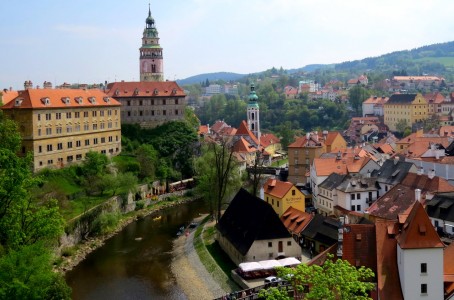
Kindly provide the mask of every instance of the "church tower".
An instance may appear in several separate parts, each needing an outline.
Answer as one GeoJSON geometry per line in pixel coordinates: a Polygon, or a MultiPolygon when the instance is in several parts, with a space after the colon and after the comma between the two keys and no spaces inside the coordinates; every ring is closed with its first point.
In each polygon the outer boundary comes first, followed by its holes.
{"type": "Polygon", "coordinates": [[[260,134],[261,136],[260,130],[259,113],[258,96],[256,95],[255,88],[254,84],[251,84],[249,97],[248,98],[249,100],[247,108],[247,121],[248,127],[258,140],[260,141],[260,134]]]}
{"type": "Polygon", "coordinates": [[[158,32],[155,26],[155,22],[151,15],[151,9],[149,5],[149,11],[148,16],[146,19],[146,24],[145,28],[143,32],[142,43],[140,50],[140,81],[164,81],[163,64],[163,50],[159,44],[159,39],[158,32]]]}

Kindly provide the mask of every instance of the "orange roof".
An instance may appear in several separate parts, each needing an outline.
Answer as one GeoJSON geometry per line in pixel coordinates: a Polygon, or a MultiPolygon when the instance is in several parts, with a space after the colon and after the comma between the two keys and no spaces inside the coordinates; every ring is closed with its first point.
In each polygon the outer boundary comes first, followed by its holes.
{"type": "Polygon", "coordinates": [[[429,192],[433,193],[442,192],[454,192],[454,186],[450,184],[447,180],[438,176],[434,176],[431,180],[425,173],[420,175],[413,173],[409,172],[406,176],[401,183],[403,185],[409,187],[414,190],[417,189],[421,189],[422,192],[429,192]]]}
{"type": "Polygon", "coordinates": [[[439,104],[444,102],[445,98],[441,93],[437,92],[435,93],[428,93],[424,95],[423,96],[429,104],[430,104],[434,103],[439,104]]]}
{"type": "Polygon", "coordinates": [[[442,136],[453,136],[454,134],[454,126],[441,126],[439,130],[439,135],[442,136]]]}
{"type": "Polygon", "coordinates": [[[223,121],[217,121],[212,125],[211,130],[214,132],[219,133],[219,131],[223,128],[227,126],[229,126],[228,124],[223,121]]]}
{"type": "Polygon", "coordinates": [[[441,248],[445,247],[433,226],[425,210],[420,202],[416,201],[397,239],[400,248],[405,249],[441,248]]]}
{"type": "Polygon", "coordinates": [[[394,235],[398,230],[396,220],[377,220],[375,224],[376,230],[376,241],[377,263],[377,287],[380,299],[384,299],[403,300],[403,297],[401,288],[397,262],[397,243],[394,235]]]}
{"type": "Polygon", "coordinates": [[[283,214],[281,217],[281,221],[282,221],[284,225],[290,232],[298,234],[302,232],[312,219],[313,217],[311,214],[304,212],[290,206],[283,214]]]}
{"type": "Polygon", "coordinates": [[[363,100],[363,104],[382,104],[386,103],[389,99],[389,97],[382,97],[372,96],[364,101],[363,100]]]}
{"type": "Polygon", "coordinates": [[[6,104],[18,96],[18,91],[3,90],[1,99],[3,104],[6,104]]]}
{"type": "Polygon", "coordinates": [[[441,144],[444,148],[448,147],[450,143],[449,138],[451,137],[415,137],[412,143],[411,141],[405,152],[405,156],[409,158],[418,158],[420,157],[430,149],[430,145],[433,143],[437,144],[441,144]]]}
{"type": "Polygon", "coordinates": [[[379,145],[378,149],[379,147],[383,153],[388,154],[393,154],[394,152],[394,150],[392,146],[386,143],[385,144],[379,145]]]}
{"type": "Polygon", "coordinates": [[[259,145],[258,139],[255,136],[249,129],[247,125],[246,121],[243,120],[240,124],[240,125],[235,134],[235,135],[240,136],[249,136],[256,145],[259,145]]]}
{"type": "Polygon", "coordinates": [[[265,148],[269,146],[269,145],[276,144],[280,143],[280,139],[275,136],[275,135],[271,133],[269,133],[261,135],[260,140],[261,146],[265,148]]]}
{"type": "Polygon", "coordinates": [[[20,92],[16,98],[3,106],[2,109],[39,109],[62,108],[89,107],[120,106],[121,104],[116,100],[107,96],[105,93],[100,90],[96,89],[83,90],[79,89],[28,89],[20,92]],[[19,105],[15,102],[20,101],[19,105]]]}
{"type": "Polygon", "coordinates": [[[160,82],[116,82],[108,84],[107,88],[110,90],[106,93],[112,97],[173,97],[182,97],[186,96],[183,90],[179,87],[177,83],[173,81],[164,81],[160,82]]]}
{"type": "Polygon", "coordinates": [[[443,257],[444,267],[444,272],[445,292],[448,296],[449,295],[454,292],[454,243],[451,243],[449,246],[444,249],[443,257]]]}
{"type": "Polygon", "coordinates": [[[226,127],[222,128],[219,132],[220,135],[230,136],[234,136],[236,133],[237,129],[233,127],[227,126],[229,127],[226,127]]]}
{"type": "Polygon", "coordinates": [[[242,137],[234,144],[233,149],[234,152],[245,153],[250,153],[256,151],[256,148],[252,146],[242,137]]]}
{"type": "Polygon", "coordinates": [[[328,176],[333,173],[343,174],[352,173],[356,173],[360,171],[362,167],[368,163],[371,158],[367,157],[362,157],[356,156],[354,157],[348,157],[340,159],[334,158],[315,158],[313,162],[318,177],[319,176],[328,176]]]}
{"type": "Polygon", "coordinates": [[[348,230],[344,230],[343,236],[342,259],[347,260],[353,266],[364,266],[372,269],[375,274],[377,270],[376,242],[375,229],[375,224],[345,224],[344,228],[348,230]]]}
{"type": "Polygon", "coordinates": [[[200,126],[199,127],[198,134],[207,134],[209,132],[209,128],[208,125],[202,125],[200,126]]]}
{"type": "Polygon", "coordinates": [[[293,186],[293,184],[289,182],[285,182],[271,178],[269,178],[265,183],[263,187],[264,189],[264,193],[278,198],[281,199],[288,193],[293,186]]]}
{"type": "Polygon", "coordinates": [[[393,79],[399,81],[407,81],[411,80],[416,81],[436,81],[443,80],[443,78],[441,78],[434,76],[394,76],[393,79]]]}

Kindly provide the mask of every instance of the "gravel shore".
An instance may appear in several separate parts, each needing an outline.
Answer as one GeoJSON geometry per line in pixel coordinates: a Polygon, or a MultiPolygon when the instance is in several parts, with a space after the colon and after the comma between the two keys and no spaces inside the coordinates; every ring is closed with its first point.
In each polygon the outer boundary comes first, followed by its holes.
{"type": "Polygon", "coordinates": [[[176,239],[173,246],[174,256],[171,266],[172,272],[176,278],[177,283],[189,300],[205,300],[218,298],[227,293],[221,287],[208,272],[200,260],[193,244],[194,235],[195,231],[192,231],[187,237],[183,235],[176,239]]]}

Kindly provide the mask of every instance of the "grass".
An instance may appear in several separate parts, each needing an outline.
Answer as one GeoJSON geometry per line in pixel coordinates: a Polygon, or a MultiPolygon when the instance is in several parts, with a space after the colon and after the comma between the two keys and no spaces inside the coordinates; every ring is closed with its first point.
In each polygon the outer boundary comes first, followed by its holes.
{"type": "Polygon", "coordinates": [[[201,223],[197,229],[194,236],[194,247],[202,263],[211,275],[221,286],[225,291],[238,290],[239,288],[230,278],[230,271],[236,267],[233,263],[219,246],[219,244],[214,240],[215,232],[215,227],[206,227],[204,231],[205,223],[211,218],[208,215],[201,223]]]}
{"type": "Polygon", "coordinates": [[[105,196],[85,196],[72,200],[68,201],[67,207],[60,209],[60,213],[61,213],[65,220],[69,220],[85,212],[89,209],[104,202],[110,198],[110,193],[109,196],[103,195],[105,196]]]}
{"type": "Polygon", "coordinates": [[[288,158],[284,158],[286,159],[277,160],[279,161],[275,161],[270,165],[273,167],[279,167],[288,163],[288,158]]]}

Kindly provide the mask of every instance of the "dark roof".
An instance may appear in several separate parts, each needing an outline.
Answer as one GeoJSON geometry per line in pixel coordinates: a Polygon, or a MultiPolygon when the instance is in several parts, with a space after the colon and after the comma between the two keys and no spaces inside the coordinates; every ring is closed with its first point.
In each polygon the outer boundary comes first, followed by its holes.
{"type": "Polygon", "coordinates": [[[415,191],[409,187],[405,186],[401,184],[398,184],[391,189],[385,194],[375,201],[367,210],[370,215],[381,218],[391,220],[396,220],[399,215],[408,213],[410,208],[412,207],[415,201],[415,191]]]}
{"type": "Polygon", "coordinates": [[[448,193],[440,193],[435,195],[431,200],[426,202],[426,210],[429,217],[443,220],[447,221],[454,222],[454,192],[450,192],[448,193]]]}
{"type": "Polygon", "coordinates": [[[394,160],[388,159],[384,163],[379,170],[373,170],[370,177],[377,177],[377,181],[381,183],[387,184],[394,185],[401,182],[406,176],[410,170],[414,165],[413,163],[399,160],[395,159],[394,160]]]}
{"type": "Polygon", "coordinates": [[[410,103],[414,100],[417,95],[418,94],[393,94],[389,99],[387,103],[385,104],[406,104],[410,103]]]}
{"type": "Polygon", "coordinates": [[[355,174],[348,174],[344,179],[337,187],[338,190],[348,193],[354,192],[369,191],[377,191],[378,187],[376,183],[377,179],[374,177],[368,177],[355,174]]]}
{"type": "Polygon", "coordinates": [[[338,229],[340,225],[340,222],[331,218],[327,217],[317,214],[301,233],[302,236],[306,237],[324,244],[327,245],[331,245],[337,242],[338,238],[338,229]]]}
{"type": "Polygon", "coordinates": [[[243,255],[247,253],[255,240],[265,240],[291,237],[285,226],[280,220],[278,216],[270,205],[261,199],[252,195],[242,188],[241,188],[232,201],[219,221],[217,228],[222,235],[229,240],[232,245],[243,255]]]}
{"type": "Polygon", "coordinates": [[[344,175],[335,173],[333,173],[327,177],[319,186],[319,188],[323,188],[325,189],[332,190],[336,188],[344,179],[346,177],[345,173],[344,175]]]}

